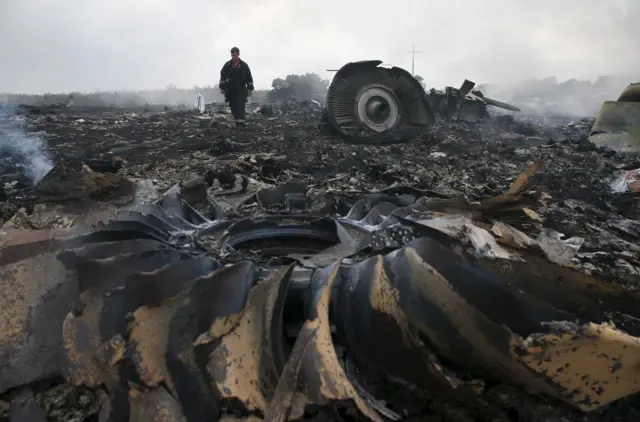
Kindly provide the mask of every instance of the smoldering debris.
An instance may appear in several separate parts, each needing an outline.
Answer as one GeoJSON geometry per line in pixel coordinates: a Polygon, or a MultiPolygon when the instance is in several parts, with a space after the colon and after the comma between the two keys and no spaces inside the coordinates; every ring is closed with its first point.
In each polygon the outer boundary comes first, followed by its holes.
{"type": "MultiPolygon", "coordinates": [[[[541,166],[536,163],[525,170],[506,193],[478,205],[458,200],[432,202],[419,191],[321,195],[307,197],[309,203],[325,202],[321,209],[336,209],[335,217],[323,217],[305,206],[303,214],[263,214],[283,203],[261,200],[257,214],[250,195],[235,207],[233,219],[221,213],[216,198],[208,195],[209,219],[184,200],[182,187],[170,188],[157,203],[124,208],[98,226],[78,226],[62,231],[9,231],[3,234],[1,269],[5,282],[1,297],[6,317],[0,343],[4,355],[10,358],[0,370],[0,392],[12,394],[12,406],[25,391],[21,387],[63,377],[71,385],[89,387],[101,399],[101,421],[136,420],[145,410],[170,415],[175,420],[216,420],[226,417],[297,421],[317,412],[331,418],[343,411],[342,419],[396,420],[437,414],[447,410],[406,408],[401,395],[458,408],[456,420],[493,420],[506,417],[514,405],[493,395],[490,379],[547,397],[564,413],[600,410],[639,391],[636,357],[640,344],[634,321],[636,294],[619,285],[599,285],[597,280],[578,271],[549,262],[530,244],[517,252],[482,228],[498,215],[534,206],[535,178],[541,166]],[[291,254],[332,257],[333,263],[310,269],[291,254]],[[484,233],[485,245],[478,249],[475,233],[484,233]],[[377,239],[384,239],[386,253],[376,249],[377,239]],[[448,217],[449,229],[433,222],[448,217]],[[345,200],[353,205],[341,211],[338,203],[345,200]],[[389,390],[393,384],[402,393],[398,397],[389,390]]],[[[38,397],[32,394],[32,406],[39,407],[38,397]]]]}
{"type": "Polygon", "coordinates": [[[518,107],[489,98],[484,96],[482,92],[478,90],[474,90],[475,83],[466,79],[460,88],[446,87],[444,91],[439,91],[435,89],[431,89],[427,95],[427,99],[431,107],[441,116],[448,119],[476,122],[485,118],[489,115],[488,106],[493,106],[502,109],[512,111],[522,111],[518,107]]]}
{"type": "Polygon", "coordinates": [[[0,206],[7,221],[0,233],[0,305],[6,317],[0,321],[0,356],[7,356],[0,368],[0,420],[16,420],[23,415],[65,421],[143,421],[153,417],[175,420],[434,420],[597,421],[632,420],[640,415],[636,358],[640,335],[637,310],[639,273],[637,193],[611,189],[616,178],[639,167],[636,158],[592,145],[586,140],[593,121],[546,120],[511,116],[490,116],[478,123],[437,119],[429,131],[410,142],[391,145],[350,144],[322,130],[321,112],[301,105],[292,112],[249,112],[249,127],[239,130],[226,120],[223,107],[210,108],[204,116],[195,111],[40,110],[25,116],[27,130],[43,133],[60,160],[38,187],[15,185],[0,206]],[[203,116],[216,123],[202,127],[203,116]]]}
{"type": "Polygon", "coordinates": [[[479,90],[473,90],[475,83],[466,79],[460,88],[446,87],[445,91],[438,91],[432,88],[427,95],[421,83],[408,72],[402,68],[382,66],[382,61],[372,60],[346,64],[337,71],[328,89],[326,119],[333,131],[349,141],[360,143],[397,143],[404,142],[427,130],[435,123],[436,113],[441,117],[449,120],[475,122],[488,117],[488,105],[511,111],[520,111],[519,108],[484,96],[479,90]]]}
{"type": "Polygon", "coordinates": [[[3,123],[0,127],[0,174],[4,175],[11,172],[11,170],[17,170],[19,175],[27,178],[31,184],[37,184],[53,166],[52,160],[47,147],[43,139],[34,134],[26,134],[23,128],[24,118],[16,115],[6,107],[0,107],[0,115],[3,123]]]}

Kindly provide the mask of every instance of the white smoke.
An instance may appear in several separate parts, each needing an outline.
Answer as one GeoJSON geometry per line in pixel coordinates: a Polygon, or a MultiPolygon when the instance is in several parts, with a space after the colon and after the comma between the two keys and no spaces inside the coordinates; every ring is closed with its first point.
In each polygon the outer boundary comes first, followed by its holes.
{"type": "Polygon", "coordinates": [[[10,161],[9,166],[15,166],[20,173],[29,178],[34,185],[38,183],[53,167],[53,163],[45,142],[40,137],[26,133],[23,126],[25,120],[20,117],[14,115],[11,119],[13,124],[9,126],[6,125],[0,129],[0,160],[10,161]]]}

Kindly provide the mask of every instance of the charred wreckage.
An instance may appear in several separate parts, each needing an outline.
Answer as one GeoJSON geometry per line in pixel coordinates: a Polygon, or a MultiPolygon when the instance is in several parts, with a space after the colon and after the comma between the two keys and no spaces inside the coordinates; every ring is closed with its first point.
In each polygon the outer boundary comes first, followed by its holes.
{"type": "MultiPolygon", "coordinates": [[[[66,421],[381,421],[423,420],[464,421],[631,421],[640,416],[640,334],[637,272],[614,282],[580,259],[627,269],[638,263],[632,237],[640,232],[632,208],[625,208],[628,217],[614,217],[611,201],[606,212],[573,199],[558,203],[537,185],[554,155],[601,157],[581,140],[542,144],[532,137],[503,139],[535,143],[535,160],[527,159],[525,148],[500,150],[513,177],[507,186],[484,186],[474,194],[459,195],[434,178],[428,186],[405,182],[419,171],[414,164],[424,154],[436,170],[447,153],[469,154],[458,135],[444,139],[436,152],[432,143],[402,143],[405,169],[380,169],[397,158],[379,158],[392,147],[360,145],[403,141],[437,124],[439,117],[453,118],[454,132],[461,133],[485,105],[514,108],[472,92],[473,84],[428,94],[406,70],[380,67],[378,62],[359,62],[341,68],[329,89],[324,119],[352,144],[342,143],[323,156],[328,139],[300,146],[290,131],[300,126],[300,134],[314,126],[292,119],[284,137],[272,137],[270,150],[317,149],[317,161],[331,166],[331,156],[357,157],[370,179],[387,181],[387,187],[359,187],[355,176],[337,174],[321,181],[309,176],[319,165],[297,160],[295,166],[264,153],[247,154],[252,145],[227,138],[237,131],[217,127],[224,139],[207,143],[211,156],[208,171],[172,184],[149,201],[150,181],[141,176],[160,144],[157,177],[170,171],[169,154],[176,150],[176,162],[189,163],[203,157],[199,152],[184,158],[186,148],[201,149],[197,135],[189,135],[190,143],[177,145],[156,139],[130,145],[110,139],[104,142],[109,159],[65,158],[38,180],[32,193],[43,207],[17,212],[0,231],[0,420],[13,422],[66,421]],[[595,243],[575,235],[568,239],[543,224],[545,212],[569,218],[560,209],[578,210],[585,218],[566,227],[586,226],[597,239],[595,243]],[[142,163],[132,171],[116,152],[142,163]],[[610,250],[617,258],[605,258],[597,248],[610,250]],[[578,251],[586,242],[591,247],[579,260],[578,251]],[[130,151],[142,145],[141,159],[130,151]],[[608,232],[593,221],[605,220],[608,232]],[[233,165],[219,164],[233,156],[233,165]]],[[[100,125],[122,125],[141,117],[106,114],[94,119],[73,117],[71,126],[92,125],[90,130],[102,134],[100,125]]],[[[467,156],[475,165],[450,162],[451,172],[475,168],[486,177],[486,152],[467,156]]],[[[157,130],[170,115],[149,113],[148,131],[157,130]]],[[[469,184],[463,176],[447,176],[461,189],[469,184]]],[[[47,113],[42,119],[43,128],[62,116],[47,113]]],[[[629,169],[634,160],[624,156],[618,169],[629,169]]],[[[591,176],[580,160],[575,175],[591,176]]],[[[176,117],[197,127],[198,117],[176,117]]],[[[508,117],[498,123],[516,128],[508,117]]],[[[556,172],[546,182],[559,183],[556,172]]]]}
{"type": "Polygon", "coordinates": [[[447,87],[444,92],[433,89],[427,94],[420,82],[404,69],[397,67],[383,66],[381,61],[361,61],[347,64],[337,71],[328,90],[326,104],[326,118],[330,126],[344,138],[354,142],[373,143],[401,142],[411,139],[434,124],[436,114],[449,119],[467,121],[477,121],[487,116],[487,106],[490,105],[512,111],[521,111],[517,107],[485,97],[480,91],[473,91],[475,83],[466,79],[460,88],[447,87]]]}

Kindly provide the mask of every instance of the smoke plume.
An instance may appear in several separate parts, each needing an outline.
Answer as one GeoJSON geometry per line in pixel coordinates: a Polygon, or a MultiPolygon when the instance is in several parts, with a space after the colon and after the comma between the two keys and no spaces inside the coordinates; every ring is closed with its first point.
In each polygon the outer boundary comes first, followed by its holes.
{"type": "MultiPolygon", "coordinates": [[[[26,177],[35,185],[50,171],[53,166],[52,160],[45,143],[40,137],[33,135],[27,134],[24,128],[24,121],[20,116],[10,115],[8,119],[3,119],[6,123],[0,126],[0,173],[7,172],[17,172],[26,177]]],[[[0,109],[0,115],[7,116],[6,110],[0,109]]]]}
{"type": "Polygon", "coordinates": [[[594,117],[599,111],[604,101],[615,101],[621,93],[631,82],[635,82],[634,75],[601,76],[594,81],[572,79],[562,82],[553,77],[541,79],[532,79],[512,84],[485,84],[478,87],[486,96],[510,103],[519,107],[527,114],[546,115],[560,115],[574,117],[594,117]]]}

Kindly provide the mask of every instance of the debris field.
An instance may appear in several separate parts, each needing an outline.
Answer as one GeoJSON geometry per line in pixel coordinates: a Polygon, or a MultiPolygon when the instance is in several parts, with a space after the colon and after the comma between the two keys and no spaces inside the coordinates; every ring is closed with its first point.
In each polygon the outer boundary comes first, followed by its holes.
{"type": "Polygon", "coordinates": [[[615,183],[640,167],[638,157],[595,146],[587,141],[594,119],[571,120],[495,114],[476,122],[438,119],[428,131],[406,142],[388,145],[352,144],[330,133],[315,102],[248,107],[248,128],[236,129],[226,108],[213,105],[206,114],[188,110],[49,107],[18,107],[0,118],[0,136],[18,133],[42,140],[54,168],[34,182],[33,163],[10,148],[0,150],[0,421],[340,421],[617,421],[640,419],[640,312],[637,308],[640,282],[638,191],[615,183]]]}

